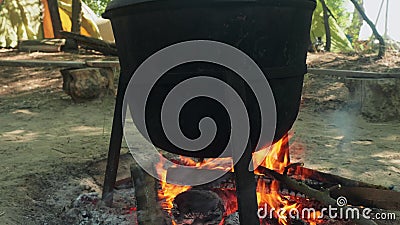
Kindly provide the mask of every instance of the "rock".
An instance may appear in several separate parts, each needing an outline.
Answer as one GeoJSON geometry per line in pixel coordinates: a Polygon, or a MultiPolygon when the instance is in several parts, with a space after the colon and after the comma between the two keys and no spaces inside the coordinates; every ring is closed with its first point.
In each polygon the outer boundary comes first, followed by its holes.
{"type": "Polygon", "coordinates": [[[60,70],[63,77],[63,89],[65,93],[71,96],[74,101],[79,102],[98,98],[108,94],[114,94],[114,86],[113,82],[114,78],[114,74],[112,70],[108,68],[85,68],[81,69],[72,69],[60,70]]]}

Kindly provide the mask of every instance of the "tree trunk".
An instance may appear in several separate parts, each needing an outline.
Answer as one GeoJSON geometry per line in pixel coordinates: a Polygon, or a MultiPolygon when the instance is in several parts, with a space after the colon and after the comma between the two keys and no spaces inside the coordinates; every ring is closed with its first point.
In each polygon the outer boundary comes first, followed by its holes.
{"type": "Polygon", "coordinates": [[[382,58],[385,54],[386,47],[385,46],[385,42],[382,36],[380,35],[372,21],[368,18],[363,9],[360,5],[357,0],[350,0],[353,4],[355,7],[355,8],[360,14],[363,19],[370,27],[371,28],[374,35],[378,40],[379,42],[379,49],[378,58],[382,58]]]}
{"type": "Polygon", "coordinates": [[[72,0],[72,23],[71,32],[75,33],[80,34],[81,28],[82,9],[82,5],[81,0],[72,0]]]}
{"type": "MultiPolygon", "coordinates": [[[[73,33],[80,34],[81,30],[82,7],[82,5],[81,0],[72,0],[72,11],[71,22],[72,20],[71,31],[73,33]]],[[[65,49],[72,50],[78,50],[78,44],[76,40],[72,39],[67,39],[66,46],[65,44],[65,49]]]]}
{"type": "Polygon", "coordinates": [[[331,49],[331,33],[330,29],[329,20],[328,8],[325,2],[325,0],[320,0],[321,4],[322,4],[323,12],[324,24],[326,36],[326,40],[325,51],[328,51],[328,53],[331,49]]]}
{"type": "Polygon", "coordinates": [[[61,38],[60,32],[62,29],[62,24],[59,12],[57,0],[48,0],[48,4],[50,13],[54,35],[54,38],[61,38]]]}

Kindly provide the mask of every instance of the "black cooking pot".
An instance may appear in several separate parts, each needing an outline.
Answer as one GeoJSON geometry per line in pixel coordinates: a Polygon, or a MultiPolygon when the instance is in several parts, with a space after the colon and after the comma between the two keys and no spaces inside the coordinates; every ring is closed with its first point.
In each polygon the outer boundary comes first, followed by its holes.
{"type": "MultiPolygon", "coordinates": [[[[306,73],[306,58],[312,13],[315,7],[315,0],[152,0],[115,0],[110,3],[104,16],[111,19],[121,66],[119,89],[125,90],[134,72],[149,56],[166,47],[181,42],[195,40],[211,40],[221,42],[236,47],[252,58],[264,73],[271,87],[275,100],[277,114],[274,141],[279,140],[291,128],[298,114],[304,73],[306,73]]],[[[250,120],[250,143],[254,150],[257,145],[261,128],[260,109],[255,96],[250,87],[233,71],[220,65],[203,62],[192,62],[177,66],[163,75],[153,87],[146,103],[145,120],[149,137],[154,145],[162,149],[173,153],[195,157],[217,157],[226,146],[231,132],[230,118],[226,110],[216,101],[203,97],[196,98],[186,104],[179,115],[180,129],[187,138],[194,139],[200,136],[198,124],[203,117],[212,117],[218,128],[214,139],[211,144],[199,151],[187,151],[172,144],[163,131],[160,114],[163,101],[172,88],[183,81],[196,76],[205,75],[219,79],[233,87],[244,101],[250,120]]]]}

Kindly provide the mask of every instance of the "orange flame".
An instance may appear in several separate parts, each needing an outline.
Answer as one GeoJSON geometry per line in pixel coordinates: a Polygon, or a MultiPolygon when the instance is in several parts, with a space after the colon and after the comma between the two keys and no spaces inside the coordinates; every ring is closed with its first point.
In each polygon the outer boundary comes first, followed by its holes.
{"type": "Polygon", "coordinates": [[[195,167],[198,169],[207,169],[218,170],[229,171],[233,171],[232,160],[231,158],[220,158],[214,159],[216,158],[210,159],[204,159],[203,161],[197,162],[192,159],[188,157],[180,156],[180,161],[183,165],[195,167]]]}
{"type": "Polygon", "coordinates": [[[164,167],[165,163],[165,159],[161,158],[159,163],[156,166],[156,170],[159,177],[161,186],[161,190],[158,193],[158,197],[161,202],[161,205],[163,209],[169,212],[170,212],[173,206],[173,201],[175,197],[179,194],[188,190],[192,187],[188,186],[182,186],[174,184],[170,184],[166,182],[167,172],[167,171],[164,167]]]}
{"type": "MultiPolygon", "coordinates": [[[[290,210],[298,207],[298,204],[290,202],[280,195],[279,190],[279,182],[275,180],[268,186],[262,179],[258,181],[257,188],[257,195],[258,203],[259,207],[263,207],[264,204],[266,204],[270,207],[270,211],[274,207],[274,215],[278,220],[279,224],[288,225],[287,218],[286,220],[287,215],[290,210]],[[282,209],[284,210],[277,210],[282,209]]],[[[279,173],[283,173],[285,169],[290,163],[288,141],[288,135],[285,135],[284,137],[269,148],[265,148],[258,151],[253,154],[253,159],[254,163],[269,169],[274,170],[279,173]]]]}
{"type": "MultiPolygon", "coordinates": [[[[284,225],[288,225],[288,219],[287,221],[288,214],[291,210],[296,209],[296,212],[301,212],[303,205],[296,203],[292,203],[279,193],[279,181],[273,180],[269,186],[261,180],[259,180],[257,186],[257,196],[259,207],[263,207],[266,203],[271,209],[274,208],[275,216],[278,220],[279,224],[284,225]],[[278,209],[282,209],[284,210],[275,211],[278,209]]],[[[267,147],[258,151],[253,154],[253,161],[255,165],[259,165],[269,169],[274,170],[282,174],[290,163],[289,148],[289,136],[287,133],[282,139],[277,142],[268,149],[267,147]]],[[[316,225],[321,221],[319,218],[321,214],[320,210],[309,214],[307,218],[301,218],[311,225],[316,225]]],[[[301,179],[304,179],[312,174],[303,174],[301,179]]],[[[255,173],[257,173],[256,169],[255,173]]]]}

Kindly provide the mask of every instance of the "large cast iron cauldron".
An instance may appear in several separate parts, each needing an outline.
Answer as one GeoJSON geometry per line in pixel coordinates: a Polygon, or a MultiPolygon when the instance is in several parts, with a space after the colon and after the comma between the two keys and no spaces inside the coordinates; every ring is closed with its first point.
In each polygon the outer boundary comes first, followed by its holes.
{"type": "MultiPolygon", "coordinates": [[[[274,141],[279,140],[292,126],[298,113],[302,88],[303,77],[306,72],[306,54],[309,41],[310,24],[313,10],[315,6],[315,0],[152,0],[115,0],[109,5],[104,16],[111,19],[119,54],[121,68],[120,87],[125,89],[133,73],[141,63],[154,53],[170,45],[185,41],[196,40],[212,40],[222,42],[238,48],[252,58],[266,75],[274,95],[277,112],[277,121],[274,141]]],[[[186,137],[196,139],[199,135],[198,122],[206,116],[213,118],[218,127],[215,139],[209,146],[200,151],[189,152],[179,148],[169,142],[162,129],[160,115],[162,102],[172,88],[182,81],[188,78],[206,74],[224,81],[236,89],[242,89],[239,93],[244,100],[250,119],[250,144],[255,147],[259,138],[260,130],[260,110],[256,100],[249,87],[243,84],[242,80],[233,72],[226,68],[215,64],[200,62],[182,64],[172,69],[163,76],[153,88],[146,105],[146,125],[153,144],[169,152],[196,157],[217,157],[225,147],[231,131],[229,116],[224,108],[215,101],[205,98],[198,98],[187,104],[182,110],[179,116],[180,128],[186,137]]]]}

